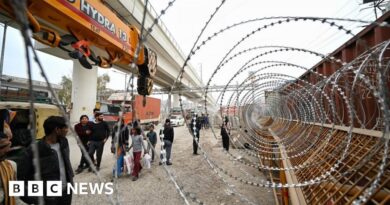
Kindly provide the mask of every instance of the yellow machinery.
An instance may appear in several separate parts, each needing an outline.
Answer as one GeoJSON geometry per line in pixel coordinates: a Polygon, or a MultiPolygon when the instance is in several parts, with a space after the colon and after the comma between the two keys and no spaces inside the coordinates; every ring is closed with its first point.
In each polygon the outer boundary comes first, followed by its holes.
{"type": "MultiPolygon", "coordinates": [[[[36,124],[36,139],[42,139],[45,135],[44,131],[43,126],[44,121],[50,116],[60,116],[61,114],[59,108],[54,105],[38,103],[34,103],[34,120],[36,124]]],[[[12,128],[15,135],[15,129],[29,129],[28,124],[29,126],[29,113],[30,103],[24,102],[18,102],[8,101],[6,102],[0,102],[0,109],[8,109],[14,111],[16,111],[16,115],[14,119],[13,123],[18,124],[17,128],[12,128]]]]}
{"type": "MultiPolygon", "coordinates": [[[[128,65],[133,62],[136,52],[136,48],[139,42],[139,30],[135,27],[127,24],[117,17],[115,13],[105,6],[101,0],[27,0],[27,17],[33,32],[33,38],[42,43],[53,47],[57,47],[69,53],[69,56],[80,61],[84,68],[91,69],[92,63],[103,68],[110,68],[113,64],[122,65],[128,65]]],[[[141,45],[137,61],[139,75],[138,86],[138,93],[141,95],[150,95],[153,84],[153,78],[156,72],[157,58],[156,53],[141,45]]],[[[11,5],[15,1],[8,1],[4,0],[0,2],[0,12],[13,18],[15,15],[11,5]]]]}

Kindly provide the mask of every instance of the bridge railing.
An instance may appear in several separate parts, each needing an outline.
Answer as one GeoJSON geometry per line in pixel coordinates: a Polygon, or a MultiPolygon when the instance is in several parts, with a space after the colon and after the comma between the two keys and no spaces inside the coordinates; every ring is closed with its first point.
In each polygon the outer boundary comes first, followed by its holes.
{"type": "MultiPolygon", "coordinates": [[[[161,19],[158,22],[158,24],[162,30],[166,35],[183,58],[184,59],[186,58],[186,54],[185,54],[172,34],[166,26],[161,19]]],[[[157,18],[159,14],[156,11],[153,6],[149,3],[148,2],[147,9],[149,13],[150,13],[153,18],[157,18]]],[[[199,76],[198,72],[193,72],[197,79],[201,79],[200,74],[199,76]]],[[[146,4],[146,0],[138,0],[144,5],[146,4]]],[[[188,64],[192,70],[195,67],[190,64],[192,63],[188,63],[188,64]]]]}
{"type": "MultiPolygon", "coordinates": [[[[158,24],[163,31],[167,36],[169,39],[173,44],[182,56],[185,57],[183,50],[181,48],[171,33],[161,19],[160,21],[159,19],[158,24]]],[[[148,3],[147,8],[148,12],[150,13],[153,18],[157,18],[159,15],[154,8],[150,3],[148,3]]],[[[146,0],[138,0],[144,5],[146,4],[146,0]]]]}

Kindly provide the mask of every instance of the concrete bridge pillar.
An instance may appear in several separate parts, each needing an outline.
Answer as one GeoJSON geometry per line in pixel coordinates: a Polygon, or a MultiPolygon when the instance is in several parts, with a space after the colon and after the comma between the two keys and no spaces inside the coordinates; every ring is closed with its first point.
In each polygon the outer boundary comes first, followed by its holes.
{"type": "Polygon", "coordinates": [[[170,113],[172,106],[172,95],[170,94],[168,94],[167,105],[167,109],[168,113],[170,113]]]}
{"type": "Polygon", "coordinates": [[[172,106],[175,107],[180,107],[179,99],[179,95],[177,94],[173,94],[173,102],[172,106]]]}
{"type": "Polygon", "coordinates": [[[70,114],[70,122],[75,123],[79,121],[79,117],[84,114],[91,116],[93,113],[93,109],[95,108],[97,92],[97,87],[98,67],[93,65],[93,69],[90,70],[83,68],[77,60],[73,62],[72,87],[72,93],[71,98],[72,106],[70,114]]]}

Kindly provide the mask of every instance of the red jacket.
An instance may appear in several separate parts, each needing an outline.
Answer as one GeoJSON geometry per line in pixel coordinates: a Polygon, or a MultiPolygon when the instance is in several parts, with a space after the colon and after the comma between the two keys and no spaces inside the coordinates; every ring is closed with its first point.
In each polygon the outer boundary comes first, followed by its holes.
{"type": "Polygon", "coordinates": [[[74,126],[74,128],[81,141],[86,144],[89,140],[92,133],[92,131],[93,122],[89,122],[84,126],[80,123],[79,123],[74,126]],[[89,130],[91,131],[91,133],[87,134],[86,131],[89,130]]]}

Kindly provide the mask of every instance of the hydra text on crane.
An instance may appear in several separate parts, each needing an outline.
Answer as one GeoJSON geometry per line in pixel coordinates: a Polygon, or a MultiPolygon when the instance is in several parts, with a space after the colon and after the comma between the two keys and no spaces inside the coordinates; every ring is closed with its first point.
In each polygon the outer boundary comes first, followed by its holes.
{"type": "Polygon", "coordinates": [[[107,29],[114,34],[116,34],[115,24],[111,22],[108,18],[104,16],[96,9],[85,0],[81,0],[80,5],[80,10],[92,18],[101,25],[107,29]]]}

